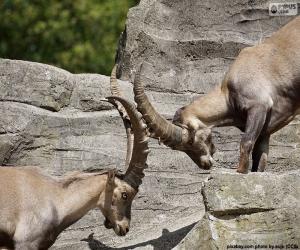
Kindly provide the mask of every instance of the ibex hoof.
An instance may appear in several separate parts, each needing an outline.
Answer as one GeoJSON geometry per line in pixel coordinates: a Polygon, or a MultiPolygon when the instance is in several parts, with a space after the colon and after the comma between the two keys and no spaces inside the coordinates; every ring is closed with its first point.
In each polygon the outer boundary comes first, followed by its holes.
{"type": "Polygon", "coordinates": [[[248,172],[248,170],[243,168],[238,167],[237,170],[237,172],[243,174],[247,174],[248,172]]]}

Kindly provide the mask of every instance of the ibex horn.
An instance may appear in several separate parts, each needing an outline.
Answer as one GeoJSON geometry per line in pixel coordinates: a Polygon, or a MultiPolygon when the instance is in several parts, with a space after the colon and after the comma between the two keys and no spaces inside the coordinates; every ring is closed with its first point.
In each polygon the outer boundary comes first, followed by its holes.
{"type": "Polygon", "coordinates": [[[148,167],[146,163],[149,151],[148,144],[148,138],[146,134],[146,126],[142,120],[142,116],[137,110],[134,104],[128,101],[121,97],[117,96],[111,96],[107,97],[108,101],[117,101],[121,103],[125,109],[130,119],[134,136],[134,142],[131,160],[125,174],[124,180],[132,186],[136,188],[142,183],[142,179],[144,176],[143,170],[148,167]]]}
{"type": "Polygon", "coordinates": [[[144,91],[144,89],[140,79],[140,76],[142,65],[139,70],[136,74],[134,82],[134,88],[135,102],[136,100],[138,110],[142,113],[143,117],[147,124],[150,128],[155,136],[159,138],[162,142],[171,148],[179,144],[181,144],[182,140],[182,128],[168,121],[155,110],[144,91]]]}
{"type": "MultiPolygon", "coordinates": [[[[131,130],[131,126],[130,119],[123,106],[118,102],[117,102],[113,99],[111,99],[111,103],[115,106],[119,113],[123,121],[125,127],[127,139],[127,149],[125,165],[127,168],[129,165],[130,159],[132,155],[133,145],[133,139],[134,141],[133,135],[131,130]]],[[[112,70],[110,80],[110,85],[111,95],[121,97],[121,92],[119,86],[117,82],[116,72],[118,65],[119,64],[115,64],[112,70]]]]}

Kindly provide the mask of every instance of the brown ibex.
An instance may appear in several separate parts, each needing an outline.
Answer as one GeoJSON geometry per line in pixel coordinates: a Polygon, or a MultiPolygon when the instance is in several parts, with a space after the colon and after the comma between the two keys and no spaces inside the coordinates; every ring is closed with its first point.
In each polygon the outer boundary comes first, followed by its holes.
{"type": "MultiPolygon", "coordinates": [[[[19,250],[48,249],[54,242],[59,234],[66,228],[78,220],[93,208],[99,208],[105,217],[104,226],[109,229],[113,228],[117,235],[122,236],[128,233],[131,216],[131,205],[143,177],[143,170],[147,167],[146,161],[149,150],[146,133],[141,114],[138,113],[135,106],[120,97],[108,97],[107,100],[115,104],[115,99],[123,104],[116,106],[130,124],[129,128],[133,130],[134,142],[127,144],[134,148],[127,151],[128,168],[123,175],[117,173],[113,170],[90,172],[74,172],[59,179],[44,174],[39,167],[0,167],[0,249],[14,249],[19,250]]],[[[119,94],[112,90],[112,94],[119,94]]],[[[115,71],[113,69],[112,77],[115,71]]],[[[114,80],[111,85],[114,86],[114,80]]]]}
{"type": "Polygon", "coordinates": [[[252,151],[252,171],[264,171],[267,161],[270,135],[288,124],[300,111],[300,17],[297,17],[272,35],[262,43],[253,47],[246,48],[242,50],[230,68],[221,84],[205,96],[197,98],[192,103],[181,108],[174,114],[173,123],[169,122],[154,109],[144,92],[140,79],[141,68],[135,77],[134,86],[135,100],[148,126],[152,131],[152,136],[160,139],[165,145],[173,149],[183,151],[201,168],[208,169],[212,164],[212,156],[215,150],[211,137],[211,128],[221,126],[235,126],[244,132],[240,145],[240,156],[237,171],[241,173],[248,173],[249,157],[252,151]]]}

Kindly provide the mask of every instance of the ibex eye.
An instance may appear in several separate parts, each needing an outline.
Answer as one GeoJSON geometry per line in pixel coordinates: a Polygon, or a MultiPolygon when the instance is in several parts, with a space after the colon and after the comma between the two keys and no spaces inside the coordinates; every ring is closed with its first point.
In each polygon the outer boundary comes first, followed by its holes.
{"type": "Polygon", "coordinates": [[[129,195],[125,192],[122,192],[122,199],[127,200],[128,196],[129,195]]]}

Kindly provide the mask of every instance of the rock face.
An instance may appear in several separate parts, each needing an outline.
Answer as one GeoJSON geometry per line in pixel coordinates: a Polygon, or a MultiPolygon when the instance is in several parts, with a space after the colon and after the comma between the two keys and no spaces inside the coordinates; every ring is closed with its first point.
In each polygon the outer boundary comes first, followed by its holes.
{"type": "Polygon", "coordinates": [[[92,166],[96,162],[110,164],[106,159],[105,152],[99,153],[87,147],[79,149],[79,139],[89,139],[92,134],[99,137],[93,139],[94,147],[99,149],[105,145],[105,132],[97,124],[102,123],[112,123],[110,116],[104,112],[96,112],[111,109],[109,104],[101,102],[100,99],[109,94],[108,77],[93,75],[74,75],[66,71],[51,66],[28,62],[7,60],[0,60],[1,73],[0,90],[1,105],[0,110],[2,118],[0,122],[1,138],[0,147],[4,153],[0,155],[0,164],[11,165],[35,164],[46,166],[51,166],[51,172],[60,173],[65,169],[76,168],[92,166]],[[85,111],[96,111],[94,112],[84,112],[85,111]]]}
{"type": "Polygon", "coordinates": [[[164,89],[178,93],[188,92],[203,94],[214,85],[220,83],[224,73],[242,48],[255,45],[259,43],[289,21],[292,17],[270,17],[268,11],[269,1],[252,1],[247,0],[237,1],[229,1],[207,0],[202,1],[194,0],[141,0],[140,5],[129,10],[126,29],[120,42],[119,55],[120,67],[120,74],[123,79],[132,79],[134,72],[142,62],[146,64],[144,71],[144,84],[152,89],[164,89]]]}
{"type": "Polygon", "coordinates": [[[265,173],[263,174],[250,174],[246,176],[225,173],[212,175],[205,183],[202,191],[206,212],[204,217],[175,249],[179,250],[208,249],[231,249],[229,248],[263,249],[278,249],[280,245],[284,249],[296,249],[300,247],[300,218],[299,214],[300,208],[300,170],[278,175],[265,173]]]}
{"type": "MultiPolygon", "coordinates": [[[[125,160],[126,144],[125,131],[118,113],[108,104],[100,100],[109,94],[109,77],[93,74],[83,74],[75,75],[52,66],[29,62],[0,59],[0,165],[18,166],[23,165],[38,165],[56,176],[72,170],[103,167],[117,167],[121,169],[125,160]]],[[[142,76],[148,94],[155,107],[169,119],[177,108],[182,106],[197,96],[205,93],[221,80],[224,73],[241,48],[255,44],[287,22],[291,18],[283,17],[270,18],[267,13],[267,1],[250,1],[142,0],[138,6],[130,10],[128,16],[127,27],[120,42],[118,57],[119,66],[118,73],[123,80],[133,79],[135,71],[141,62],[145,62],[145,70],[142,76]]],[[[205,213],[203,199],[200,191],[202,183],[210,172],[199,170],[185,154],[171,150],[150,140],[151,153],[148,158],[149,167],[138,195],[133,204],[131,231],[126,237],[117,237],[103,226],[103,219],[98,211],[92,211],[80,221],[69,228],[62,234],[52,249],[113,249],[122,247],[126,249],[170,249],[176,246],[194,225],[205,213]]],[[[300,164],[300,121],[296,119],[290,125],[273,135],[271,145],[268,172],[277,172],[297,169],[300,164]]],[[[215,158],[217,162],[215,171],[235,167],[238,159],[238,146],[241,132],[234,128],[221,128],[214,131],[214,140],[218,149],[215,158]]],[[[132,85],[126,81],[119,81],[124,95],[132,100],[132,85]]],[[[275,178],[270,175],[270,183],[275,178]]]]}

